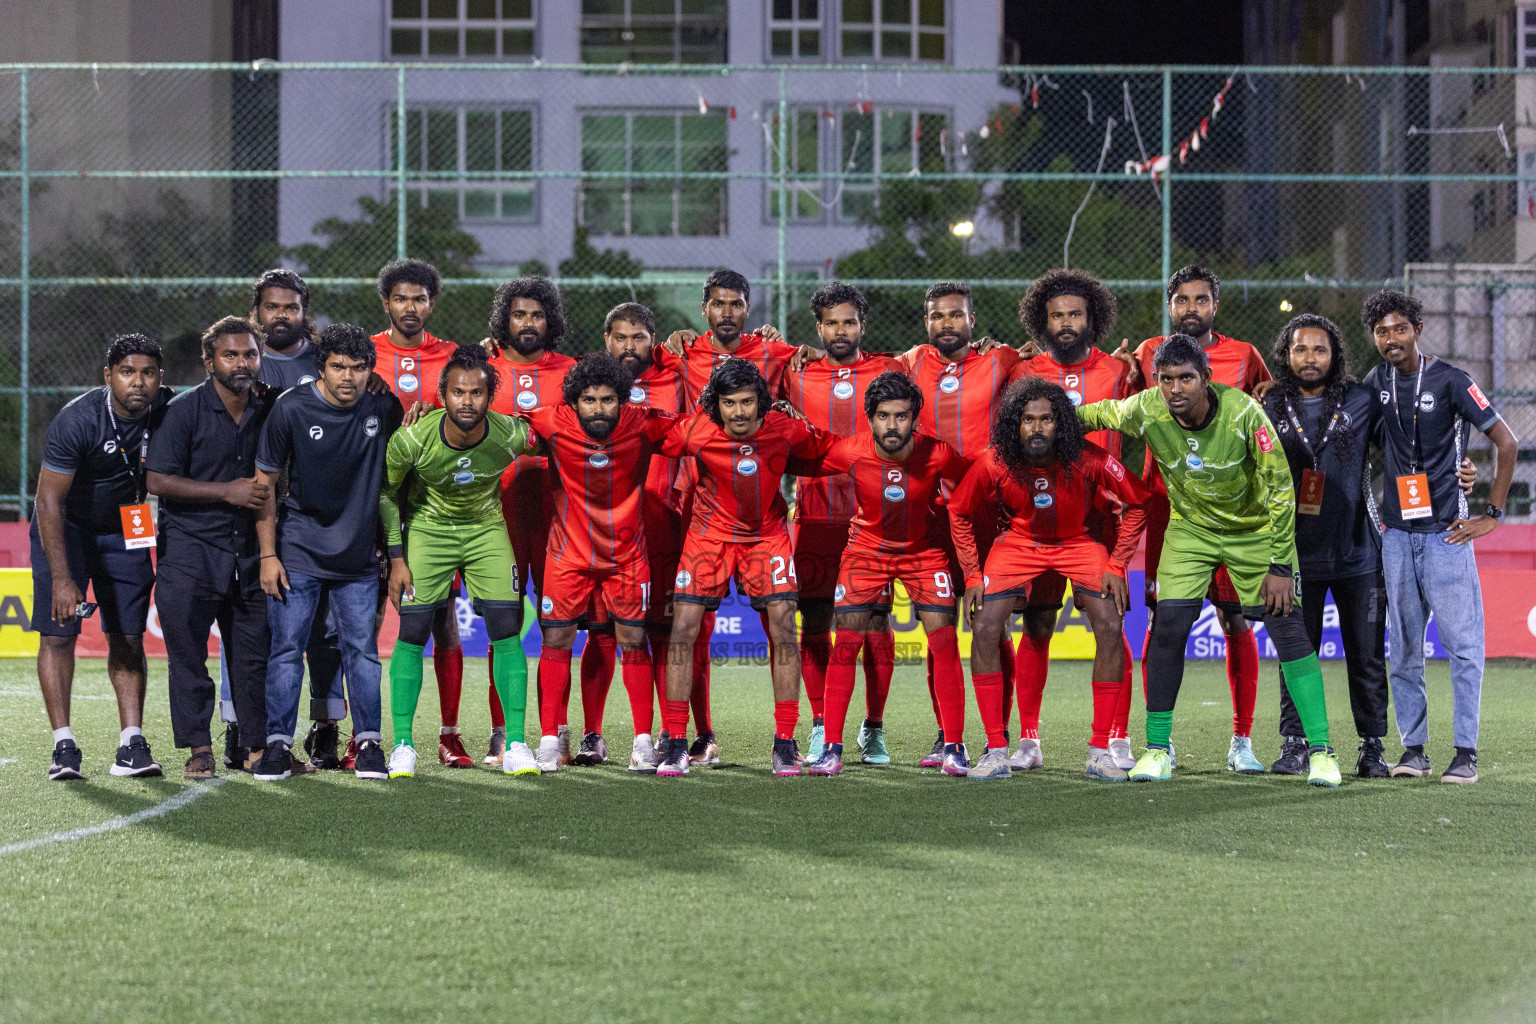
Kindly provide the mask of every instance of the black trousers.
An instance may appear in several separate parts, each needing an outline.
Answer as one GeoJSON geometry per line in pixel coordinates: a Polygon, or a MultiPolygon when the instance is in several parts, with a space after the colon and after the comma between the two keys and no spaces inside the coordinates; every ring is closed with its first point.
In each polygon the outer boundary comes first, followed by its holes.
{"type": "Polygon", "coordinates": [[[225,651],[239,733],[243,737],[266,736],[266,678],[270,639],[267,617],[267,598],[261,590],[258,573],[253,570],[223,584],[214,584],[180,567],[162,562],[156,584],[156,604],[167,650],[170,700],[175,746],[182,748],[211,745],[210,725],[218,698],[218,684],[209,676],[207,648],[212,624],[217,621],[225,651]]]}
{"type": "MultiPolygon", "coordinates": [[[[1320,651],[1326,592],[1332,591],[1338,611],[1352,708],[1357,733],[1361,738],[1386,736],[1389,695],[1384,648],[1386,593],[1382,573],[1378,573],[1328,581],[1302,581],[1303,609],[1307,633],[1314,649],[1320,651]]],[[[1280,734],[1284,737],[1303,737],[1303,731],[1296,709],[1282,677],[1280,690],[1281,700],[1280,734]]]]}

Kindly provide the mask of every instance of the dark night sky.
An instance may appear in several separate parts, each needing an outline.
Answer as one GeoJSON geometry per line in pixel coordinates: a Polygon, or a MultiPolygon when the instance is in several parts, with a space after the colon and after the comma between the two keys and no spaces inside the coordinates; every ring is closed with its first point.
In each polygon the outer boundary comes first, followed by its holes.
{"type": "Polygon", "coordinates": [[[1234,65],[1242,61],[1242,0],[1183,0],[1177,4],[1157,0],[1004,0],[1005,34],[1019,43],[1024,64],[1158,64],[1162,63],[1234,65]]]}

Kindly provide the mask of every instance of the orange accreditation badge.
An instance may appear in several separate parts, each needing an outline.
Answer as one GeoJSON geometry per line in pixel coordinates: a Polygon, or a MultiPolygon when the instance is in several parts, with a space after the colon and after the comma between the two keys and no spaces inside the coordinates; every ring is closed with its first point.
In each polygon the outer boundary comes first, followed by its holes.
{"type": "Polygon", "coordinates": [[[1430,517],[1433,513],[1433,509],[1426,474],[1421,472],[1416,474],[1397,476],[1396,481],[1399,498],[1401,518],[1406,521],[1430,517]]]}
{"type": "Polygon", "coordinates": [[[135,549],[153,547],[156,541],[155,528],[151,508],[147,502],[142,504],[120,506],[120,514],[126,549],[135,549]]]}
{"type": "Polygon", "coordinates": [[[1324,472],[1311,469],[1303,469],[1301,477],[1301,484],[1297,504],[1297,513],[1307,515],[1316,515],[1320,514],[1326,476],[1324,472]]]}

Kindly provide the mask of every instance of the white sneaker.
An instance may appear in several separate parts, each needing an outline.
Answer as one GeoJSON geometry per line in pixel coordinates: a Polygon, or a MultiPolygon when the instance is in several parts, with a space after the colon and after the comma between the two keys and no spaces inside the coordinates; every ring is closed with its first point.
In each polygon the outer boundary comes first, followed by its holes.
{"type": "Polygon", "coordinates": [[[637,734],[633,740],[631,757],[628,768],[629,771],[645,774],[655,774],[659,763],[659,759],[650,734],[637,734]]]}
{"type": "Polygon", "coordinates": [[[1107,748],[1109,756],[1116,767],[1127,772],[1135,766],[1136,761],[1128,738],[1121,738],[1111,739],[1107,748]]]}
{"type": "Polygon", "coordinates": [[[501,758],[502,773],[518,776],[538,775],[543,773],[541,767],[526,743],[521,741],[508,744],[501,758]]]}
{"type": "Polygon", "coordinates": [[[389,778],[414,777],[417,758],[417,753],[411,745],[402,742],[396,744],[389,759],[388,766],[388,772],[389,778]]]}
{"type": "Polygon", "coordinates": [[[545,773],[553,773],[560,769],[562,762],[559,739],[555,736],[542,736],[535,757],[541,771],[545,773]]]}
{"type": "Polygon", "coordinates": [[[1009,760],[1009,766],[1016,770],[1029,770],[1043,766],[1043,756],[1039,740],[1021,738],[1016,751],[1009,760]]]}

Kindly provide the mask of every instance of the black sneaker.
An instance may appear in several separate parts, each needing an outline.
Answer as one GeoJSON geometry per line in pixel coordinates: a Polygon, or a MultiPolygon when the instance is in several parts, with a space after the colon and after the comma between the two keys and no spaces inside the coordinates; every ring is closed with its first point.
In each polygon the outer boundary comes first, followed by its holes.
{"type": "Polygon", "coordinates": [[[1431,763],[1421,747],[1409,747],[1404,750],[1399,762],[1391,766],[1389,773],[1391,777],[1425,777],[1431,773],[1431,763]]]}
{"type": "Polygon", "coordinates": [[[658,765],[656,773],[657,777],[680,777],[689,774],[690,764],[687,745],[683,737],[672,738],[663,733],[664,738],[658,749],[658,765]]]}
{"type": "Polygon", "coordinates": [[[378,742],[374,740],[367,740],[360,743],[354,767],[354,775],[360,779],[386,780],[389,778],[386,758],[378,742]]]}
{"type": "Polygon", "coordinates": [[[1457,752],[1446,770],[1442,775],[1440,781],[1444,783],[1471,784],[1478,781],[1477,764],[1477,755],[1475,749],[1457,748],[1457,752]]]}
{"type": "Polygon", "coordinates": [[[240,745],[238,730],[236,723],[227,723],[224,738],[224,749],[223,760],[227,769],[244,771],[250,748],[240,745]]]}
{"type": "Polygon", "coordinates": [[[599,732],[588,732],[583,735],[578,752],[574,756],[573,763],[577,765],[592,766],[607,763],[607,753],[606,742],[599,732]]]}
{"type": "Polygon", "coordinates": [[[1361,742],[1357,759],[1356,768],[1358,776],[1364,778],[1388,778],[1390,773],[1384,758],[1382,740],[1376,737],[1364,737],[1361,742]]]}
{"type": "Polygon", "coordinates": [[[697,765],[715,765],[719,763],[719,756],[720,748],[713,731],[707,731],[696,735],[694,740],[688,749],[690,763],[697,765]]]}
{"type": "Polygon", "coordinates": [[[931,751],[919,760],[919,766],[924,768],[941,766],[944,760],[945,746],[943,731],[940,730],[931,751]]]}
{"type": "Polygon", "coordinates": [[[1283,736],[1281,755],[1269,768],[1270,773],[1284,775],[1303,775],[1309,773],[1309,748],[1305,739],[1301,737],[1283,736]]]}
{"type": "Polygon", "coordinates": [[[142,735],[133,736],[127,745],[118,747],[115,763],[110,770],[112,776],[142,778],[163,776],[162,766],[152,757],[149,745],[142,735]]]}
{"type": "Polygon", "coordinates": [[[267,744],[253,771],[255,779],[259,781],[279,781],[289,778],[291,774],[291,762],[288,746],[280,741],[272,741],[267,744]]]}
{"type": "Polygon", "coordinates": [[[63,739],[56,744],[48,774],[48,780],[53,781],[78,780],[84,778],[81,771],[82,753],[73,739],[63,739]]]}
{"type": "Polygon", "coordinates": [[[304,749],[314,767],[321,770],[341,770],[342,762],[338,754],[339,730],[335,722],[317,722],[312,723],[304,742],[304,749]]]}

